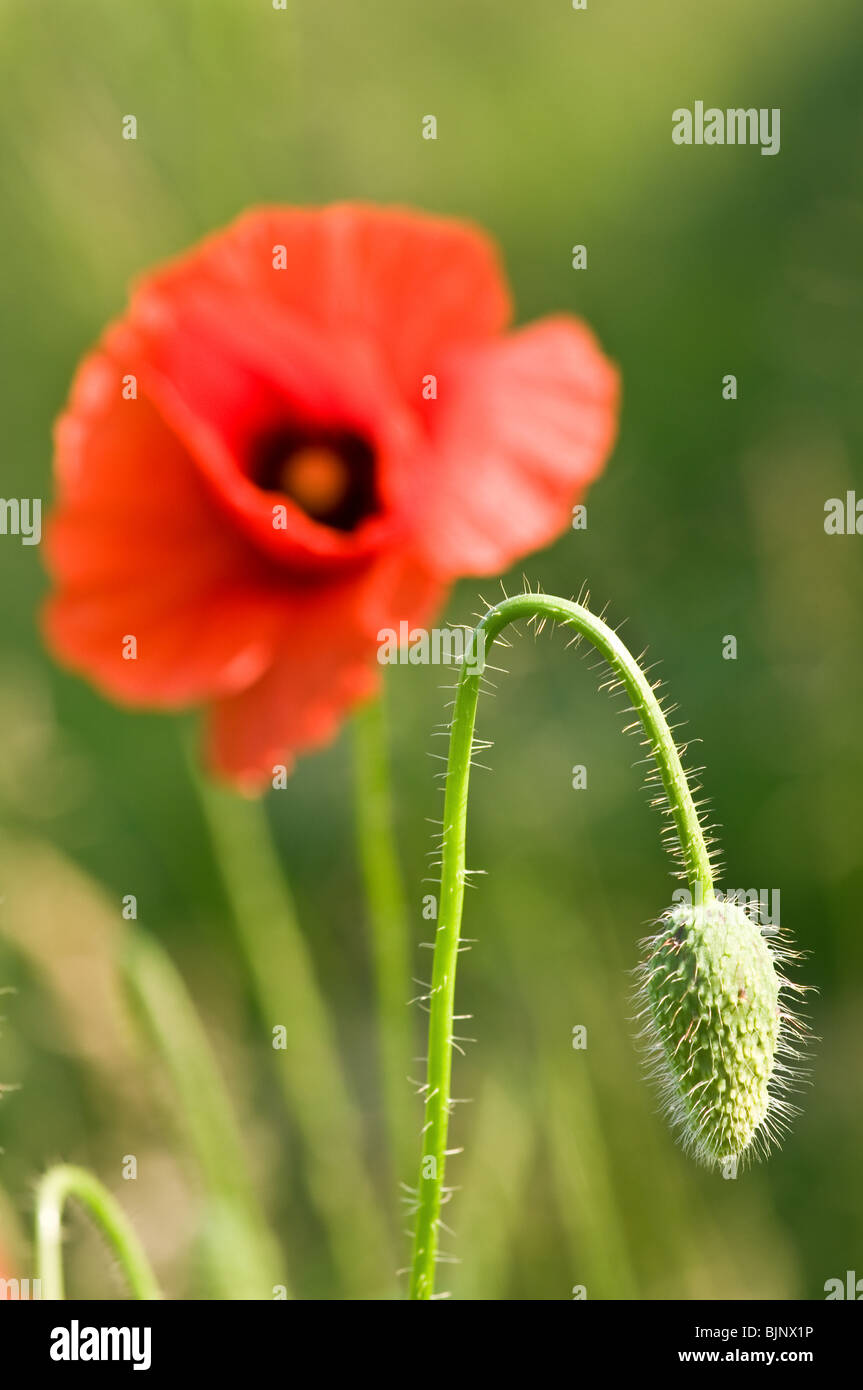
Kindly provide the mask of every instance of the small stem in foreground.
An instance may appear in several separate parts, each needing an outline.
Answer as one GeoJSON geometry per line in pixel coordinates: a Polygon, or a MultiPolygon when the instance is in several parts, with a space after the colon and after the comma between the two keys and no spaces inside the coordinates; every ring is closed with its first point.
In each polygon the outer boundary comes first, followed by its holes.
{"type": "MultiPolygon", "coordinates": [[[[473,662],[462,667],[454,706],[446,781],[440,896],[431,991],[423,1142],[417,1190],[416,1226],[410,1287],[410,1299],[425,1300],[433,1297],[447,1150],[448,1123],[451,1104],[451,1077],[456,968],[458,959],[465,879],[466,814],[476,711],[482,673],[473,662]]],[[[491,608],[474,630],[474,654],[484,642],[486,653],[506,626],[521,619],[539,618],[571,626],[599,651],[623,686],[645,730],[673,816],[687,879],[694,893],[707,903],[713,898],[710,859],[688,782],[672,735],[653,688],[636,661],[611,628],[579,603],[541,594],[524,594],[505,600],[491,608]]]]}
{"type": "Polygon", "coordinates": [[[355,820],[370,931],[378,1008],[378,1042],[381,1060],[384,1109],[392,1158],[398,1171],[409,1158],[409,1092],[407,1078],[414,1049],[411,1045],[411,1016],[407,1006],[410,993],[410,959],[408,947],[406,901],[395,842],[385,711],[382,699],[371,702],[357,712],[353,722],[354,748],[355,820]]]}
{"type": "Polygon", "coordinates": [[[99,1180],[85,1169],[69,1165],[59,1165],[47,1171],[38,1185],[36,1199],[36,1256],[37,1276],[41,1281],[42,1299],[57,1301],[65,1298],[62,1253],[62,1219],[67,1198],[75,1198],[87,1208],[119,1262],[135,1299],[150,1301],[162,1299],[162,1295],[144,1249],[121,1207],[99,1180]]]}

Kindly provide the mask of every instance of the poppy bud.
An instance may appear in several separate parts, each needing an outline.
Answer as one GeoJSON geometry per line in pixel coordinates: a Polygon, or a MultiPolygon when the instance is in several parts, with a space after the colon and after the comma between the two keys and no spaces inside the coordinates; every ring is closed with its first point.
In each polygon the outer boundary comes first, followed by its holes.
{"type": "Polygon", "coordinates": [[[734,901],[711,900],[702,904],[676,906],[662,917],[660,931],[644,943],[648,954],[637,972],[641,983],[638,993],[653,1072],[674,1130],[698,1160],[710,1166],[741,1158],[748,1150],[766,1150],[793,1110],[775,1094],[790,1071],[779,1059],[785,1054],[797,1055],[784,1035],[800,1024],[779,1002],[783,990],[790,987],[776,966],[787,953],[770,946],[764,930],[734,901]]]}

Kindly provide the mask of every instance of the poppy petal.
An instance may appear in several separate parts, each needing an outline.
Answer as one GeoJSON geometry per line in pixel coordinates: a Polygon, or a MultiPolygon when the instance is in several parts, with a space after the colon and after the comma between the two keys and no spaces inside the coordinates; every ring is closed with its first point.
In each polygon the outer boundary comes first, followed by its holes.
{"type": "Polygon", "coordinates": [[[173,297],[151,288],[137,294],[133,308],[134,325],[116,325],[106,342],[115,359],[137,364],[143,389],[187,447],[190,456],[236,522],[262,552],[294,569],[335,571],[380,550],[402,526],[392,506],[367,520],[349,534],[316,524],[282,493],[261,489],[250,474],[247,461],[256,441],[285,423],[353,430],[373,441],[378,457],[378,485],[385,503],[393,501],[391,456],[413,456],[418,427],[366,355],[286,313],[276,314],[271,305],[246,301],[241,318],[221,290],[193,284],[177,286],[173,297]],[[279,527],[274,527],[274,505],[281,508],[279,527]]]}
{"type": "Polygon", "coordinates": [[[428,622],[445,597],[440,582],[414,561],[386,561],[359,586],[346,584],[339,593],[313,596],[296,612],[277,659],[256,684],[236,695],[216,702],[209,709],[207,740],[209,764],[220,776],[253,790],[272,777],[276,765],[292,766],[291,751],[318,748],[331,740],[349,709],[378,690],[381,669],[376,660],[379,631],[406,621],[411,628],[428,622]]]}
{"type": "Polygon", "coordinates": [[[61,504],[48,526],[45,548],[47,565],[60,588],[43,613],[46,633],[55,650],[69,665],[94,677],[115,699],[173,707],[251,684],[270,663],[282,618],[266,570],[252,547],[227,524],[180,443],[146,399],[123,399],[123,368],[99,351],[86,360],[77,377],[69,407],[56,430],[56,468],[61,504]],[[134,636],[138,654],[131,659],[123,654],[127,637],[134,636]]]}
{"type": "Polygon", "coordinates": [[[497,573],[559,535],[571,506],[602,468],[616,435],[618,376],[587,328],[574,318],[549,318],[482,347],[452,353],[439,383],[439,394],[428,413],[434,485],[428,489],[419,544],[427,563],[445,575],[497,573]]]}
{"type": "Polygon", "coordinates": [[[209,706],[211,756],[231,780],[260,784],[294,753],[327,741],[349,709],[378,685],[377,634],[429,623],[454,578],[499,570],[560,534],[585,487],[601,468],[614,435],[618,378],[586,328],[571,318],[550,319],[505,337],[511,304],[496,249],[484,233],[466,223],[392,208],[344,204],[321,209],[262,208],[140,279],[127,312],[83,363],[55,435],[58,502],[45,541],[55,591],[43,615],[49,642],[62,659],[120,701],[158,707],[209,706]]]}
{"type": "Polygon", "coordinates": [[[266,304],[278,303],[304,320],[374,348],[410,401],[420,400],[422,376],[432,371],[442,350],[455,344],[480,341],[502,332],[510,318],[511,305],[496,246],[479,227],[459,219],[416,215],[407,209],[344,202],[317,209],[265,207],[248,211],[230,227],[146,279],[146,284],[170,296],[194,282],[229,287],[247,297],[259,294],[266,304]]]}

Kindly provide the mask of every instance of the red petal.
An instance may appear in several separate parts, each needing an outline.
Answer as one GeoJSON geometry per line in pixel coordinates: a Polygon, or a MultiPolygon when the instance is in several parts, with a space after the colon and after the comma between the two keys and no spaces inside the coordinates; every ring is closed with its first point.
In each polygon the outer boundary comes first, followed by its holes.
{"type": "Polygon", "coordinates": [[[371,360],[353,344],[326,338],[320,330],[248,295],[244,299],[191,277],[174,283],[171,294],[150,286],[135,297],[132,324],[116,325],[106,340],[114,358],[137,364],[143,389],[188,449],[189,454],[239,528],[269,557],[297,572],[335,574],[390,545],[405,529],[394,509],[399,487],[393,458],[415,455],[420,429],[371,360]],[[288,421],[351,430],[372,441],[377,453],[377,483],[384,510],[347,534],[314,522],[281,493],[261,490],[248,475],[249,454],[256,440],[288,421]],[[283,525],[274,528],[274,505],[283,508],[283,525]]]}
{"type": "Polygon", "coordinates": [[[225,520],[181,445],[146,399],[122,399],[123,368],[100,351],[87,358],[77,376],[69,409],[59,420],[56,433],[56,466],[61,505],[49,524],[46,540],[46,562],[61,591],[46,606],[44,621],[48,639],[61,658],[120,700],[173,706],[240,689],[256,680],[271,660],[285,612],[274,596],[270,573],[251,546],[225,520]],[[123,658],[123,643],[128,634],[137,638],[137,660],[123,658]]]}
{"type": "Polygon", "coordinates": [[[347,203],[317,209],[263,208],[250,211],[229,227],[141,283],[172,295],[194,277],[203,285],[231,286],[246,298],[258,294],[265,303],[277,303],[309,323],[372,347],[411,403],[421,401],[421,377],[434,370],[442,350],[455,344],[479,341],[501,332],[510,317],[510,301],[495,245],[479,228],[460,220],[423,215],[408,210],[347,203]],[[273,248],[285,246],[287,269],[273,269],[273,248]]]}
{"type": "Polygon", "coordinates": [[[430,466],[434,471],[434,486],[427,490],[420,544],[427,563],[443,575],[498,573],[527,553],[546,545],[566,527],[570,508],[601,469],[615,438],[619,377],[585,326],[575,319],[552,317],[480,348],[452,353],[440,380],[437,401],[428,404],[430,466]]]}
{"type": "Polygon", "coordinates": [[[351,707],[377,690],[381,671],[376,659],[379,629],[397,628],[403,619],[412,627],[427,623],[443,602],[442,586],[417,564],[394,559],[383,563],[360,584],[344,585],[339,593],[310,594],[293,621],[287,640],[276,662],[253,687],[212,707],[208,723],[208,757],[216,774],[254,789],[272,777],[275,765],[292,766],[293,755],[328,743],[351,707]]]}

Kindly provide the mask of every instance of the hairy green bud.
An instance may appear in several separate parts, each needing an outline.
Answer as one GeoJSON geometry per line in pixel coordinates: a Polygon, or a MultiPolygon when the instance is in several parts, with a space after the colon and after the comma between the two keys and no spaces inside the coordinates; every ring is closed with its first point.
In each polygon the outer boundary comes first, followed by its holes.
{"type": "Polygon", "coordinates": [[[659,932],[646,941],[647,957],[639,969],[639,996],[651,1067],[673,1126],[687,1149],[700,1161],[711,1165],[738,1159],[750,1152],[764,1151],[784,1127],[793,1109],[777,1097],[791,1072],[781,1057],[799,1055],[787,1036],[801,1025],[782,1004],[783,991],[791,987],[776,967],[790,953],[771,946],[764,929],[735,901],[711,900],[702,904],[673,907],[661,920],[659,932]]]}

